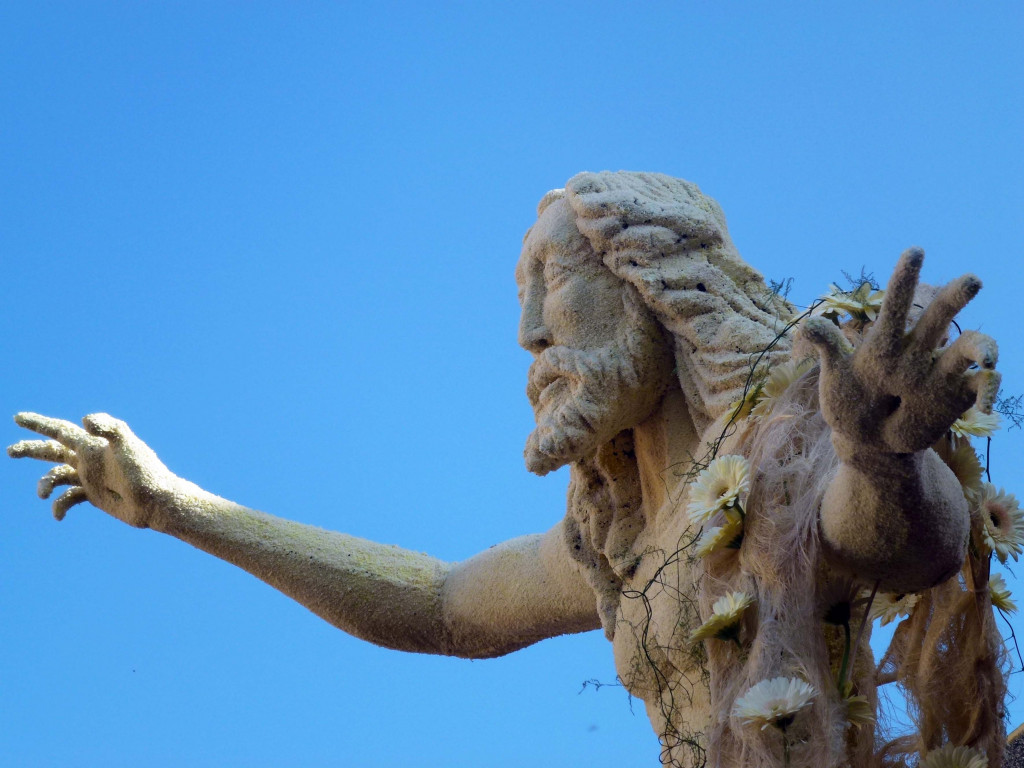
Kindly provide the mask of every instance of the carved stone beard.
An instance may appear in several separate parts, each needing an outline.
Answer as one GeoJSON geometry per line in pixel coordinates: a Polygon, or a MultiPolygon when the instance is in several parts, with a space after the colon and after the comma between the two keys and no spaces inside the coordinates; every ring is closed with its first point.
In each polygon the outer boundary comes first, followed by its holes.
{"type": "Polygon", "coordinates": [[[571,462],[590,458],[619,432],[639,424],[653,412],[671,381],[673,358],[671,347],[665,340],[660,327],[646,311],[629,312],[624,331],[613,344],[590,350],[577,350],[566,347],[550,347],[539,354],[529,370],[527,395],[534,410],[537,426],[528,438],[524,452],[528,470],[541,476],[571,462]]]}

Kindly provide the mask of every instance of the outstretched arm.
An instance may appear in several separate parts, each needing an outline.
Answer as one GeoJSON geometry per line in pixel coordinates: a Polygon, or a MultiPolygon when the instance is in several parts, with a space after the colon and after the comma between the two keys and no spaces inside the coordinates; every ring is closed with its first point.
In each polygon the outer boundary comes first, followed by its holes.
{"type": "Polygon", "coordinates": [[[249,571],[346,632],[379,645],[401,650],[477,658],[501,655],[555,635],[598,628],[595,599],[566,551],[560,524],[546,534],[521,537],[495,546],[461,563],[447,563],[427,555],[277,518],[224,500],[169,472],[156,455],[121,422],[101,413],[84,418],[85,430],[69,422],[23,412],[15,417],[18,424],[51,439],[18,442],[8,450],[12,457],[29,457],[59,463],[39,481],[39,496],[48,498],[57,486],[71,486],[53,504],[54,516],[61,520],[71,506],[86,500],[128,524],[164,532],[249,571]]]}
{"type": "Polygon", "coordinates": [[[933,586],[958,572],[966,553],[969,518],[967,505],[958,480],[931,448],[959,416],[973,404],[990,413],[999,386],[996,343],[988,336],[966,330],[949,347],[938,349],[955,315],[976,295],[982,283],[969,274],[943,287],[908,334],[906,327],[924,255],[920,248],[904,252],[890,281],[878,319],[854,352],[834,324],[822,318],[809,319],[802,330],[806,338],[817,347],[821,362],[820,394],[823,414],[832,431],[832,439],[842,464],[822,503],[821,532],[835,560],[887,591],[910,592],[933,586]]]}

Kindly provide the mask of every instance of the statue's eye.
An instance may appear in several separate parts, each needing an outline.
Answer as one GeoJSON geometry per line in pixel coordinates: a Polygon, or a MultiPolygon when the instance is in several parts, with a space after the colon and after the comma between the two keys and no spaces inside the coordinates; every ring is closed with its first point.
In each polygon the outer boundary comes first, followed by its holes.
{"type": "Polygon", "coordinates": [[[546,285],[550,288],[556,287],[573,275],[573,271],[565,264],[555,259],[549,261],[545,264],[544,271],[544,277],[546,285]]]}

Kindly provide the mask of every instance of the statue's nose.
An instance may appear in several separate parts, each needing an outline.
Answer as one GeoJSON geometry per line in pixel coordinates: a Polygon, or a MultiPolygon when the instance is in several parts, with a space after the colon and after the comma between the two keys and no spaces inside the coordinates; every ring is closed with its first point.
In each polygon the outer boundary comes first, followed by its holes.
{"type": "Polygon", "coordinates": [[[523,348],[536,355],[552,345],[549,330],[543,320],[542,303],[532,297],[528,297],[523,306],[521,319],[519,327],[519,335],[518,342],[523,348]]]}

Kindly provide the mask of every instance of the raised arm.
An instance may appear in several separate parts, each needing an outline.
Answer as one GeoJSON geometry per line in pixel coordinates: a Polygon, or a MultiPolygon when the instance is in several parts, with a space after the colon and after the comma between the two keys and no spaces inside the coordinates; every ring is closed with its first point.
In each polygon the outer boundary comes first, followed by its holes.
{"type": "Polygon", "coordinates": [[[12,458],[29,457],[58,463],[39,482],[39,496],[47,499],[58,486],[71,486],[52,503],[55,517],[62,520],[70,507],[85,500],[130,525],[164,532],[242,568],[286,594],[342,630],[376,644],[400,650],[478,658],[502,655],[555,635],[598,628],[595,599],[566,551],[560,523],[546,534],[521,537],[495,546],[461,563],[447,563],[427,555],[285,520],[246,508],[209,493],[168,471],[152,450],[119,421],[102,413],[85,417],[84,429],[66,421],[23,412],[15,417],[17,423],[50,439],[21,441],[7,449],[12,458]]]}
{"type": "Polygon", "coordinates": [[[826,492],[821,511],[821,532],[835,560],[869,581],[877,580],[884,591],[911,592],[933,586],[958,572],[965,558],[969,525],[968,507],[959,483],[931,447],[972,404],[990,413],[999,385],[996,344],[989,336],[965,330],[950,346],[939,348],[956,314],[976,295],[982,283],[970,274],[947,284],[924,310],[909,334],[906,328],[923,259],[920,248],[904,252],[890,281],[878,319],[854,352],[834,324],[822,318],[810,318],[803,327],[804,337],[817,347],[821,362],[820,394],[823,414],[832,431],[832,440],[841,461],[839,471],[826,492]]]}

